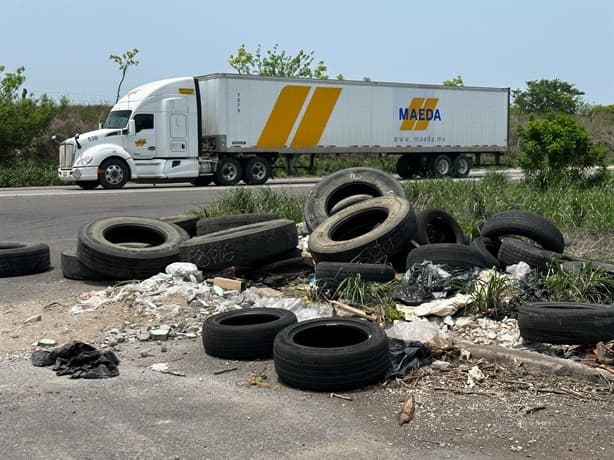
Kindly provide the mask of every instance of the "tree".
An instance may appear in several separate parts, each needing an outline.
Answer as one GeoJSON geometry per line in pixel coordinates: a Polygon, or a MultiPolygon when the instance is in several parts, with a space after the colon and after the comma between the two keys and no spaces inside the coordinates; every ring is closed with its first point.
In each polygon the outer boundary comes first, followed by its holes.
{"type": "Polygon", "coordinates": [[[582,108],[584,104],[581,97],[584,93],[576,88],[570,83],[556,79],[552,80],[542,79],[540,80],[526,81],[527,89],[525,90],[516,89],[511,92],[514,100],[514,108],[523,113],[532,114],[544,114],[550,112],[556,112],[568,114],[575,114],[582,108]]]}
{"type": "Polygon", "coordinates": [[[603,167],[605,150],[597,143],[591,140],[585,127],[576,121],[572,115],[551,112],[543,119],[536,119],[531,115],[526,126],[520,125],[518,131],[522,155],[520,159],[520,163],[527,177],[538,180],[543,185],[555,178],[566,178],[581,177],[588,167],[599,166],[603,167]]]}
{"type": "Polygon", "coordinates": [[[28,98],[26,88],[21,88],[26,79],[24,66],[17,67],[16,71],[4,73],[5,67],[0,64],[0,158],[14,154],[16,150],[26,150],[32,147],[37,139],[46,134],[51,122],[60,109],[65,107],[69,101],[63,98],[59,105],[44,94],[34,99],[31,93],[28,98]]]}
{"type": "Polygon", "coordinates": [[[254,53],[246,49],[245,45],[241,45],[235,55],[231,54],[228,61],[231,67],[236,70],[239,74],[274,76],[300,78],[311,78],[328,79],[326,74],[327,68],[323,61],[318,61],[314,66],[314,50],[308,53],[301,49],[294,57],[283,50],[280,51],[278,44],[275,44],[272,50],[267,50],[265,55],[262,54],[261,44],[259,45],[254,53]]]}
{"type": "Polygon", "coordinates": [[[121,55],[109,55],[109,59],[117,63],[121,72],[121,79],[118,85],[116,97],[116,104],[119,99],[121,86],[125,78],[127,71],[130,66],[136,66],[140,63],[135,58],[139,51],[137,48],[134,48],[125,52],[121,55]]]}
{"type": "Polygon", "coordinates": [[[462,78],[459,74],[450,80],[444,80],[442,84],[445,86],[454,86],[463,87],[464,85],[462,78]]]}

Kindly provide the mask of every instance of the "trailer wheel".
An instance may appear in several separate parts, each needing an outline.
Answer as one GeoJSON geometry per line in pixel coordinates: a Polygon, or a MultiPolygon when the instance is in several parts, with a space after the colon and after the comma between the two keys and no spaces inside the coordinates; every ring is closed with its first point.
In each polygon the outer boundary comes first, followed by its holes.
{"type": "Polygon", "coordinates": [[[462,154],[457,156],[454,160],[453,167],[453,176],[457,178],[463,178],[468,176],[471,169],[471,162],[469,158],[462,154]]]}
{"type": "Polygon", "coordinates": [[[96,188],[100,185],[99,181],[95,180],[97,181],[79,181],[75,183],[81,188],[85,190],[92,190],[96,188]]]}
{"type": "Polygon", "coordinates": [[[435,157],[430,166],[430,171],[433,176],[437,177],[441,177],[450,176],[452,171],[452,162],[449,156],[444,154],[442,154],[435,157]]]}
{"type": "Polygon", "coordinates": [[[100,166],[98,170],[99,183],[106,189],[118,189],[123,187],[129,179],[130,173],[127,165],[121,158],[111,158],[104,161],[100,166]]]}
{"type": "Polygon", "coordinates": [[[403,155],[398,158],[396,166],[396,171],[399,176],[404,179],[409,179],[415,176],[419,173],[420,168],[419,161],[418,157],[410,155],[403,155]]]}
{"type": "Polygon", "coordinates": [[[239,160],[233,157],[223,157],[218,162],[214,179],[214,182],[218,185],[229,186],[237,184],[241,180],[242,174],[242,168],[239,160]]]}
{"type": "Polygon", "coordinates": [[[250,185],[262,185],[270,178],[272,169],[270,161],[260,156],[256,156],[248,160],[245,165],[245,169],[243,173],[243,178],[244,182],[250,185]]]}

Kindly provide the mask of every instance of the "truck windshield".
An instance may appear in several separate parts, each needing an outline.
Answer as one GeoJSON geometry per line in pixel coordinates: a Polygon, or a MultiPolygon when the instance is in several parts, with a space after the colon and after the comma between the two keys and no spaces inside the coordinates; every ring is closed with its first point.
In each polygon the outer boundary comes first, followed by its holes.
{"type": "Polygon", "coordinates": [[[117,110],[115,111],[111,111],[108,116],[102,127],[108,129],[123,129],[127,127],[128,121],[131,115],[131,110],[117,110]]]}

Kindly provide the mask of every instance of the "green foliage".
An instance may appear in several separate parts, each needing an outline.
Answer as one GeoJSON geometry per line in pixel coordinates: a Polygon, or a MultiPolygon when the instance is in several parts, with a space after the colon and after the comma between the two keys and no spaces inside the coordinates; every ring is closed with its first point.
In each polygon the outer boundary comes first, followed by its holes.
{"type": "Polygon", "coordinates": [[[139,51],[137,48],[134,48],[125,52],[121,55],[109,55],[109,59],[115,62],[118,66],[121,73],[121,79],[118,85],[116,97],[116,104],[119,99],[121,86],[125,78],[128,68],[132,66],[136,66],[140,63],[135,58],[139,51]]]}
{"type": "Polygon", "coordinates": [[[546,79],[526,81],[527,88],[524,90],[517,89],[512,91],[514,109],[527,114],[544,114],[550,112],[556,112],[570,114],[578,113],[580,109],[584,107],[584,103],[581,98],[584,93],[576,88],[570,83],[557,79],[551,80],[546,79]]]}
{"type": "Polygon", "coordinates": [[[34,144],[42,137],[46,135],[51,121],[61,108],[66,106],[67,102],[64,98],[58,104],[44,94],[36,98],[28,95],[27,89],[22,87],[26,80],[24,66],[18,67],[15,72],[4,72],[4,66],[0,66],[0,160],[18,153],[23,153],[33,149],[34,144]]]}
{"type": "Polygon", "coordinates": [[[232,68],[236,70],[239,74],[273,76],[297,78],[311,78],[328,79],[326,74],[327,68],[323,61],[318,61],[314,66],[314,51],[306,52],[302,49],[294,56],[289,54],[284,50],[279,50],[278,44],[275,44],[272,50],[266,50],[266,54],[262,55],[261,45],[258,46],[255,52],[248,51],[243,43],[238,49],[236,53],[229,56],[228,62],[232,68]]]}
{"type": "Polygon", "coordinates": [[[568,273],[562,269],[560,262],[556,261],[550,266],[544,281],[544,286],[546,290],[548,298],[552,301],[565,301],[610,304],[614,298],[614,277],[603,270],[596,267],[592,267],[590,261],[578,270],[568,273]]]}
{"type": "Polygon", "coordinates": [[[0,162],[0,188],[11,187],[41,186],[56,185],[60,185],[61,183],[57,176],[57,158],[50,160],[44,160],[30,159],[17,157],[5,164],[0,162]]]}
{"type": "Polygon", "coordinates": [[[490,315],[497,316],[503,305],[504,298],[507,293],[508,297],[513,286],[509,279],[503,274],[491,270],[490,275],[487,279],[476,278],[467,293],[472,295],[473,299],[467,307],[468,310],[474,313],[479,313],[483,315],[490,315]]]}
{"type": "Polygon", "coordinates": [[[445,86],[452,86],[463,87],[464,85],[462,77],[458,75],[449,80],[444,80],[442,84],[445,86]]]}
{"type": "Polygon", "coordinates": [[[592,141],[586,129],[571,116],[560,113],[550,113],[543,119],[537,119],[530,117],[525,126],[519,124],[518,131],[521,152],[520,163],[527,177],[531,179],[537,179],[541,185],[545,185],[559,177],[568,177],[582,176],[586,169],[593,166],[603,166],[605,151],[600,145],[592,141]]]}

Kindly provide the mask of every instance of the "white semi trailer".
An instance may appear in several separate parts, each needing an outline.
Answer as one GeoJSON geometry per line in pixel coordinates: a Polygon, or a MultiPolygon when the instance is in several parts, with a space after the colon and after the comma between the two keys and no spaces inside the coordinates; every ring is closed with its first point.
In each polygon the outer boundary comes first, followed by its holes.
{"type": "Polygon", "coordinates": [[[397,172],[403,178],[426,174],[465,177],[471,168],[471,154],[493,153],[498,156],[508,150],[509,88],[464,87],[330,80],[296,79],[225,74],[213,74],[198,77],[176,78],[148,83],[129,91],[113,108],[99,130],[76,135],[60,144],[58,176],[63,182],[75,182],[83,188],[120,188],[129,180],[140,182],[191,182],[196,185],[216,184],[233,185],[242,180],[249,184],[264,184],[271,176],[273,163],[282,154],[288,161],[298,154],[377,153],[398,155],[397,172]]]}

